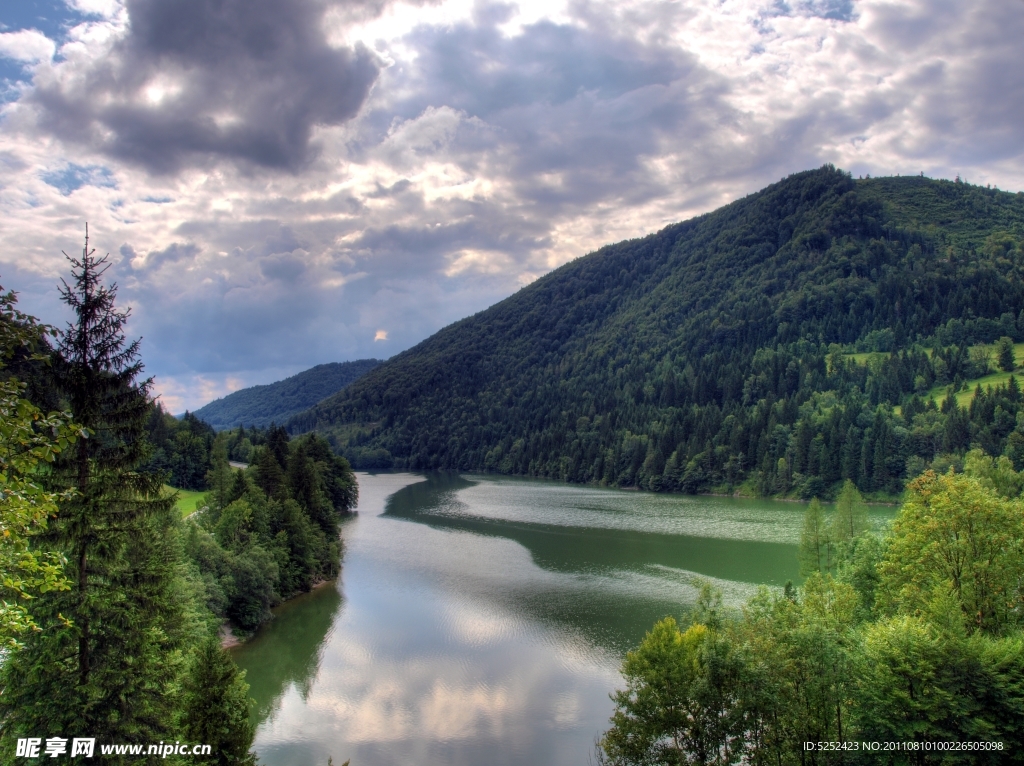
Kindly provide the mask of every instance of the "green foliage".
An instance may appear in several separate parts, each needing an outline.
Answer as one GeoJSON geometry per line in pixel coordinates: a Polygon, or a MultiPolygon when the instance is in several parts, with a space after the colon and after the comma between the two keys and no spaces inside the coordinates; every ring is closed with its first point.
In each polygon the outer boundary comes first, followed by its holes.
{"type": "MultiPolygon", "coordinates": [[[[94,258],[87,239],[82,259],[72,259],[74,282],[61,293],[76,314],[53,354],[37,321],[14,310],[14,294],[0,295],[0,367],[27,377],[28,385],[13,378],[0,380],[0,589],[2,596],[0,686],[0,745],[5,763],[13,758],[15,739],[45,732],[95,736],[99,742],[150,743],[185,738],[212,745],[217,763],[254,763],[247,688],[237,669],[212,638],[221,622],[208,608],[214,603],[239,623],[253,628],[266,616],[278,579],[276,558],[251,540],[266,519],[243,498],[248,484],[227,480],[218,531],[227,546],[244,549],[244,557],[225,550],[194,524],[184,524],[163,481],[168,472],[194,485],[207,473],[213,431],[190,415],[180,422],[166,415],[148,399],[149,381],[139,382],[138,343],[126,343],[123,330],[127,315],[115,309],[115,289],[102,286],[105,259],[94,258]],[[194,559],[226,565],[228,573],[220,582],[208,577],[194,559]],[[45,414],[27,395],[71,411],[45,414]],[[183,531],[187,548],[203,554],[187,561],[182,544],[183,531]],[[153,452],[146,436],[159,443],[153,452]]],[[[346,463],[330,456],[322,461],[336,495],[354,503],[356,486],[346,463]]],[[[223,443],[214,453],[227,466],[223,443]]],[[[321,445],[309,451],[322,459],[321,445]]],[[[336,545],[331,566],[337,567],[336,545]]]]}
{"type": "Polygon", "coordinates": [[[813,573],[826,573],[832,570],[834,564],[835,554],[833,537],[825,518],[824,511],[819,500],[815,498],[808,504],[804,519],[803,527],[801,532],[799,554],[801,575],[807,576],[813,573]]]}
{"type": "MultiPolygon", "coordinates": [[[[750,682],[748,693],[747,730],[752,733],[747,740],[748,759],[756,763],[786,762],[801,749],[804,741],[841,741],[849,732],[849,689],[851,681],[847,649],[851,643],[856,597],[849,586],[816,574],[808,579],[800,600],[777,597],[763,591],[748,604],[743,619],[732,626],[732,638],[747,659],[750,682]]],[[[826,753],[824,762],[830,762],[826,753]]]]}
{"type": "MultiPolygon", "coordinates": [[[[54,412],[46,414],[24,397],[26,386],[13,378],[0,381],[0,597],[0,646],[9,651],[19,647],[18,636],[40,628],[25,606],[36,595],[70,588],[63,570],[65,558],[56,552],[42,552],[31,547],[32,537],[46,530],[49,518],[56,514],[58,502],[70,500],[70,493],[48,491],[37,481],[40,471],[86,434],[71,422],[69,414],[54,412]]],[[[15,308],[17,296],[9,291],[0,295],[0,369],[18,350],[35,345],[46,330],[15,308]]]]}
{"type": "Polygon", "coordinates": [[[1016,366],[1014,355],[1014,346],[1013,339],[1004,335],[999,340],[997,344],[996,351],[999,368],[1006,372],[1012,372],[1016,366]]]}
{"type": "Polygon", "coordinates": [[[155,473],[165,472],[169,475],[168,482],[174,487],[183,489],[200,490],[207,488],[207,474],[210,464],[215,432],[209,425],[187,411],[181,420],[167,414],[158,402],[152,404],[146,423],[147,438],[152,447],[151,453],[142,470],[155,473]]]}
{"type": "Polygon", "coordinates": [[[704,625],[696,623],[682,633],[673,618],[668,617],[655,625],[638,648],[628,653],[621,669],[627,688],[612,695],[618,708],[612,718],[613,726],[600,742],[608,764],[734,763],[741,751],[738,747],[744,724],[739,698],[742,682],[741,661],[735,656],[729,644],[704,625]]]}
{"type": "Polygon", "coordinates": [[[381,363],[374,358],[348,362],[322,364],[276,383],[245,388],[209,403],[194,413],[197,417],[210,424],[217,430],[236,428],[244,424],[260,427],[265,427],[274,422],[282,422],[344,388],[381,363]]]}
{"type": "Polygon", "coordinates": [[[965,456],[963,472],[975,478],[981,486],[1004,498],[1011,498],[1018,497],[1024,489],[1024,476],[1015,470],[1011,459],[1005,455],[994,458],[987,455],[980,449],[972,449],[965,456]]]}
{"type": "Polygon", "coordinates": [[[851,480],[847,479],[844,484],[836,500],[835,512],[831,521],[831,537],[838,544],[847,543],[868,530],[867,511],[860,493],[851,480]]]}
{"type": "Polygon", "coordinates": [[[1024,760],[1019,751],[1024,742],[1018,722],[1024,719],[1024,639],[1019,635],[1001,640],[979,635],[968,638],[946,636],[924,619],[905,615],[886,619],[868,627],[864,636],[856,694],[859,727],[865,740],[947,743],[972,741],[1001,742],[1004,749],[980,754],[972,760],[977,763],[1004,763],[1024,760]]]}
{"type": "MultiPolygon", "coordinates": [[[[812,572],[801,589],[774,594],[763,587],[738,616],[717,614],[715,632],[699,625],[682,634],[671,620],[660,622],[622,666],[627,688],[613,695],[618,707],[600,744],[600,759],[613,764],[654,763],[848,764],[875,762],[879,755],[858,750],[805,751],[804,742],[893,742],[918,743],[918,749],[887,753],[887,762],[898,764],[951,763],[1024,763],[1024,633],[1021,623],[1024,571],[1024,507],[1018,498],[1008,499],[984,473],[1007,468],[980,453],[967,456],[978,475],[925,473],[910,484],[902,511],[882,538],[868,531],[843,541],[836,576],[812,572]],[[718,738],[719,750],[680,746],[696,718],[691,711],[707,710],[705,687],[693,681],[701,674],[702,636],[717,637],[716,656],[731,658],[729,679],[740,679],[737,688],[721,677],[710,684],[730,700],[729,713],[715,720],[735,722],[732,739],[718,738]],[[964,753],[920,747],[921,743],[986,742],[993,749],[964,753]]],[[[809,527],[825,526],[820,506],[808,511],[809,527]]],[[[849,513],[838,510],[831,527],[849,529],[849,513]]],[[[703,591],[697,611],[704,616],[715,599],[703,591]]],[[[851,492],[844,492],[844,502],[857,501],[851,492]]]]}
{"type": "Polygon", "coordinates": [[[153,741],[170,738],[175,700],[167,692],[180,674],[183,647],[191,635],[179,586],[178,518],[160,476],[136,470],[147,456],[144,424],[149,411],[149,381],[139,382],[138,342],[125,342],[123,327],[128,315],[115,310],[115,290],[102,285],[105,258],[94,258],[86,243],[81,259],[72,259],[74,286],[64,285],[62,296],[76,317],[59,336],[58,352],[53,364],[54,383],[78,424],[89,433],[58,455],[47,472],[38,474],[52,492],[62,493],[56,516],[37,539],[40,546],[70,560],[67,572],[70,590],[52,590],[31,601],[28,612],[43,630],[26,635],[23,648],[6,659],[3,668],[4,695],[0,701],[4,741],[44,731],[83,731],[107,741],[153,741]]]}
{"type": "Polygon", "coordinates": [[[337,576],[340,554],[339,519],[355,505],[359,491],[352,470],[344,459],[333,454],[327,441],[314,434],[292,441],[283,428],[271,427],[255,452],[255,462],[245,471],[229,468],[226,458],[230,437],[222,432],[215,441],[206,511],[196,516],[186,539],[186,556],[195,564],[204,585],[207,608],[244,631],[252,631],[270,616],[270,607],[298,593],[309,590],[316,582],[337,576]]]}
{"type": "Polygon", "coordinates": [[[656,624],[637,650],[628,653],[622,669],[627,688],[612,695],[618,707],[600,744],[603,759],[609,764],[728,763],[776,763],[800,752],[804,741],[841,741],[849,729],[851,678],[849,657],[856,596],[850,586],[813,574],[804,589],[802,602],[774,597],[763,590],[748,606],[742,621],[724,621],[717,631],[697,622],[683,633],[671,617],[656,624]]]}
{"type": "Polygon", "coordinates": [[[944,453],[961,455],[975,444],[994,457],[1014,444],[1024,466],[1024,436],[1014,437],[1021,392],[1002,382],[972,400],[938,407],[924,396],[935,386],[960,388],[989,370],[988,351],[976,347],[1004,336],[1024,340],[1024,260],[1006,255],[1021,252],[1024,200],[1019,195],[923,178],[854,179],[827,167],[792,177],[715,212],[574,260],[487,310],[440,331],[289,422],[292,432],[318,430],[355,465],[366,468],[486,470],[665,491],[699,492],[749,486],[761,494],[830,499],[848,480],[865,496],[896,498],[906,484],[908,460],[917,471],[944,453]],[[877,352],[860,362],[845,355],[853,347],[877,352]]]}
{"type": "Polygon", "coordinates": [[[255,732],[249,720],[248,684],[244,682],[244,675],[214,640],[210,638],[196,649],[182,691],[182,709],[179,739],[211,745],[212,758],[207,762],[221,766],[256,766],[256,757],[249,750],[255,732]]]}
{"type": "Polygon", "coordinates": [[[858,596],[856,615],[858,622],[864,622],[874,618],[876,611],[875,607],[880,579],[878,566],[885,552],[885,542],[872,532],[865,532],[847,543],[837,562],[837,579],[850,585],[858,596]]]}
{"type": "Polygon", "coordinates": [[[893,524],[891,541],[879,566],[879,606],[887,613],[925,614],[936,599],[953,598],[968,629],[997,634],[1020,626],[1024,603],[1024,516],[1020,501],[1005,499],[988,490],[976,478],[950,473],[940,475],[928,472],[908,485],[906,502],[893,524]]]}

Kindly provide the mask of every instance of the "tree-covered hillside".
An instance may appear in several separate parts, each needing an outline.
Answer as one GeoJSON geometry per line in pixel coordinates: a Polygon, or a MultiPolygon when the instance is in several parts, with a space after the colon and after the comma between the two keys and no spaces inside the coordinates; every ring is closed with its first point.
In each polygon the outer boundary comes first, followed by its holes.
{"type": "Polygon", "coordinates": [[[314,405],[325,398],[338,392],[381,363],[378,359],[365,359],[350,362],[322,364],[275,383],[246,388],[214,401],[197,410],[193,414],[219,431],[244,425],[266,426],[273,422],[283,423],[290,417],[314,405]]]}
{"type": "Polygon", "coordinates": [[[920,177],[857,180],[828,166],[800,173],[720,209],[644,238],[618,243],[567,264],[484,312],[451,325],[289,422],[290,431],[321,430],[357,467],[486,470],[689,492],[746,485],[760,494],[827,495],[847,477],[866,493],[897,493],[907,478],[935,461],[955,460],[975,443],[992,453],[1010,450],[1021,396],[1015,380],[965,410],[951,396],[939,407],[918,397],[934,385],[961,386],[993,364],[974,344],[1024,339],[1024,195],[920,177]],[[861,363],[852,351],[890,352],[861,363]]]}

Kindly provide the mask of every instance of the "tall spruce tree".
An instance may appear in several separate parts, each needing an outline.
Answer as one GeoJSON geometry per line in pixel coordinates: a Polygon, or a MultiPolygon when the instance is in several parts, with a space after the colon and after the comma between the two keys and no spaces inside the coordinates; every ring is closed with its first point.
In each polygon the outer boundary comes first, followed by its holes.
{"type": "Polygon", "coordinates": [[[104,742],[156,742],[172,733],[175,699],[170,693],[181,671],[184,640],[188,633],[181,599],[176,596],[177,537],[173,501],[162,493],[162,476],[137,471],[146,456],[145,421],[149,412],[151,379],[140,381],[139,342],[126,342],[124,327],[129,313],[115,310],[116,286],[103,286],[106,258],[96,258],[88,246],[88,231],[81,259],[68,257],[72,267],[73,284],[64,283],[61,295],[76,317],[60,335],[53,374],[70,412],[89,434],[60,455],[47,477],[55,491],[74,490],[72,498],[63,500],[43,539],[47,547],[66,556],[71,590],[49,593],[35,600],[30,613],[43,630],[27,636],[24,648],[5,663],[0,712],[6,745],[19,736],[88,736],[104,742]]]}
{"type": "Polygon", "coordinates": [[[1011,372],[1015,369],[1016,365],[1013,340],[1005,336],[1000,338],[996,345],[997,359],[999,368],[1004,371],[1011,372]]]}
{"type": "Polygon", "coordinates": [[[190,672],[183,685],[183,700],[181,722],[182,736],[191,742],[211,745],[212,755],[206,762],[220,766],[256,766],[256,755],[249,752],[254,733],[248,714],[249,700],[245,675],[212,637],[196,650],[190,672]]]}

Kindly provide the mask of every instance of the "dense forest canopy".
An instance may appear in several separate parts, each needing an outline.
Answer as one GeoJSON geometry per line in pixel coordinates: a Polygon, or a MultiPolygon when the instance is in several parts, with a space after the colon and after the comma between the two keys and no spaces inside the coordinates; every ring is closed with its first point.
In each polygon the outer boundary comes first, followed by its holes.
{"type": "Polygon", "coordinates": [[[364,359],[349,362],[321,364],[285,379],[271,384],[254,386],[239,390],[206,405],[192,413],[218,431],[244,425],[267,426],[274,422],[281,423],[342,389],[379,364],[380,360],[364,359]]]}
{"type": "Polygon", "coordinates": [[[954,460],[975,442],[994,455],[1024,445],[1016,420],[1020,397],[1016,380],[968,405],[921,396],[938,384],[955,391],[992,368],[981,343],[1024,341],[1024,195],[916,176],[859,180],[827,166],[798,174],[709,214],[664,229],[648,237],[619,243],[567,264],[484,312],[449,326],[287,423],[293,433],[318,430],[358,468],[490,470],[658,490],[705,491],[742,485],[759,494],[830,495],[848,478],[866,493],[892,494],[932,463],[954,460]],[[855,351],[888,352],[863,363],[851,354],[855,351]]]}

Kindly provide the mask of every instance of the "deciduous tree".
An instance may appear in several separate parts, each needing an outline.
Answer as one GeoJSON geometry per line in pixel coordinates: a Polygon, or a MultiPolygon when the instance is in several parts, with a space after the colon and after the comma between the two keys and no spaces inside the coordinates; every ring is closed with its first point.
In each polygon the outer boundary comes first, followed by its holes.
{"type": "MultiPolygon", "coordinates": [[[[70,499],[70,492],[48,492],[39,481],[40,472],[81,436],[81,429],[71,424],[68,413],[44,413],[24,396],[25,385],[13,378],[0,381],[0,645],[9,650],[19,648],[18,637],[39,627],[25,606],[36,595],[70,588],[63,569],[65,560],[59,553],[40,551],[31,545],[33,537],[46,530],[50,517],[56,514],[58,501],[70,499]]],[[[16,309],[16,295],[12,292],[0,294],[0,374],[6,361],[18,348],[31,348],[48,329],[16,309]]]]}
{"type": "Polygon", "coordinates": [[[890,613],[923,614],[935,599],[948,595],[954,598],[969,629],[997,634],[1020,624],[1024,601],[1021,585],[1024,580],[1024,514],[1020,501],[1007,500],[986,489],[976,478],[951,472],[940,476],[930,470],[907,486],[907,499],[893,524],[891,539],[879,567],[880,580],[878,595],[881,608],[890,613]]]}

